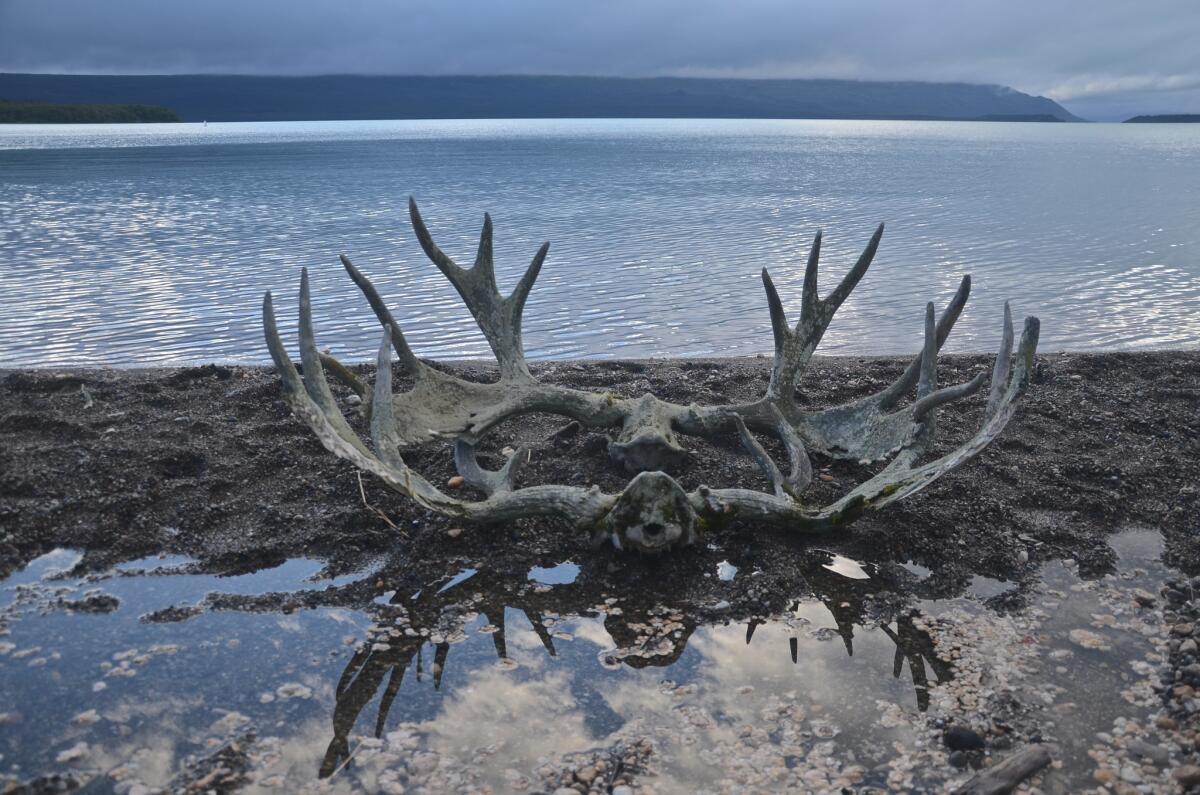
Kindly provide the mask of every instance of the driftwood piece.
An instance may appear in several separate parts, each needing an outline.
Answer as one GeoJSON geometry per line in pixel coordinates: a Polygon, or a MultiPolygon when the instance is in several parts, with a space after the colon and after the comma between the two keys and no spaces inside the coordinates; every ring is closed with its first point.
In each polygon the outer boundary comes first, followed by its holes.
{"type": "Polygon", "coordinates": [[[499,364],[497,383],[474,383],[437,370],[418,359],[384,301],[367,277],[344,256],[341,262],[372,308],[383,329],[373,389],[315,345],[307,271],[302,273],[299,305],[302,379],[278,336],[271,293],[263,299],[264,332],[290,407],[311,427],[326,448],[430,509],[467,520],[494,522],[537,516],[560,517],[621,548],[651,553],[693,543],[706,528],[736,517],[800,531],[823,531],[846,525],[862,514],[914,493],[979,453],[1005,427],[1029,381],[1039,333],[1038,318],[1027,317],[1015,357],[1012,315],[1005,304],[1003,331],[982,426],[971,439],[938,459],[920,463],[934,436],[936,408],[979,392],[988,377],[982,372],[965,384],[937,387],[937,355],[966,304],[972,282],[964,277],[955,296],[938,317],[931,302],[925,309],[924,346],[897,381],[878,393],[843,406],[814,411],[801,410],[795,399],[796,385],[835,314],[870,267],[884,231],[881,224],[854,266],[825,299],[818,294],[819,233],[813,243],[804,277],[799,321],[790,326],[782,301],[766,269],[761,272],[776,346],[770,382],[763,397],[753,403],[703,407],[672,404],[649,394],[629,399],[538,382],[525,361],[521,332],[524,305],[549,251],[543,244],[509,296],[500,294],[495,278],[491,219],[486,215],[474,265],[463,269],[437,246],[412,199],[409,212],[420,246],[455,288],[477,322],[499,364]],[[516,475],[529,454],[522,450],[498,473],[481,469],[473,452],[480,438],[507,418],[530,412],[562,415],[581,426],[609,432],[609,457],[635,476],[620,494],[559,485],[516,486],[516,475]],[[688,494],[671,475],[690,455],[682,439],[687,436],[737,436],[767,478],[770,492],[702,486],[688,494]],[[841,459],[890,462],[875,476],[828,506],[812,506],[800,499],[812,478],[810,452],[841,459]],[[404,464],[404,447],[438,439],[452,442],[457,470],[486,497],[473,502],[446,494],[404,464]],[[325,370],[360,396],[372,440],[369,446],[351,429],[328,386],[325,370]],[[785,476],[753,434],[775,435],[787,452],[791,471],[785,476]],[[392,353],[415,383],[407,393],[392,395],[392,353]],[[915,399],[900,405],[914,389],[915,399]]]}
{"type": "Polygon", "coordinates": [[[1000,762],[980,772],[954,791],[955,795],[1007,795],[1025,780],[1049,765],[1052,759],[1049,749],[1043,745],[1034,745],[1009,756],[1000,762]]]}

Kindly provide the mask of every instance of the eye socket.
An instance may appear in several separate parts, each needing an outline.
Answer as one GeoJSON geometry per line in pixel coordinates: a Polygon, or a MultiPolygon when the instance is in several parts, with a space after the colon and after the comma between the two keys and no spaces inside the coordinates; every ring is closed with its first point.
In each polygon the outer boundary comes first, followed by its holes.
{"type": "Polygon", "coordinates": [[[648,523],[643,526],[643,534],[648,537],[657,537],[663,535],[665,532],[665,526],[659,523],[648,523]]]}

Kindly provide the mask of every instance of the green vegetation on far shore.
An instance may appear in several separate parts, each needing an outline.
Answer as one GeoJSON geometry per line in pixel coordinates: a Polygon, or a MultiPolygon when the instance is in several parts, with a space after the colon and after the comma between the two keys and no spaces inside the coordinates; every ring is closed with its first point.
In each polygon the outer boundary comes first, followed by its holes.
{"type": "Polygon", "coordinates": [[[1200,123],[1200,114],[1167,114],[1163,115],[1140,115],[1128,119],[1123,123],[1200,123]]]}
{"type": "Polygon", "coordinates": [[[155,106],[132,104],[64,104],[29,101],[16,101],[0,99],[0,123],[117,123],[180,122],[180,118],[170,109],[155,106]]]}

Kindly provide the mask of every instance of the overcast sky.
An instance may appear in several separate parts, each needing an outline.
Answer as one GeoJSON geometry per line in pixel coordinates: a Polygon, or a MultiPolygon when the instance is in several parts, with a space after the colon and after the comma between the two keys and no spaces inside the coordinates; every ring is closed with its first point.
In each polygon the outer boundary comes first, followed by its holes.
{"type": "Polygon", "coordinates": [[[823,77],[967,81],[1005,84],[1028,93],[1049,96],[1085,118],[1114,119],[1137,113],[1200,112],[1200,0],[625,0],[0,0],[0,72],[321,74],[326,73],[429,74],[555,74],[641,76],[823,77]]]}

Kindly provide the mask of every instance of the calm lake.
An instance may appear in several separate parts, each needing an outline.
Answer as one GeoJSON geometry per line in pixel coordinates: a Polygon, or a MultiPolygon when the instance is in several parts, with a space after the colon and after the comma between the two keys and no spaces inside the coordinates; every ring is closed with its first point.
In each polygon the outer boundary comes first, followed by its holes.
{"type": "Polygon", "coordinates": [[[998,342],[1003,301],[1042,318],[1042,350],[1159,348],[1200,345],[1200,125],[1157,125],[728,120],[510,120],[494,121],[249,123],[160,125],[0,126],[0,366],[160,364],[207,361],[265,362],[259,307],[266,288],[291,306],[302,266],[311,268],[319,344],[351,360],[371,358],[379,333],[370,311],[337,262],[343,252],[375,280],[420,355],[437,358],[485,357],[487,348],[452,288],[423,256],[407,223],[406,200],[415,194],[436,239],[451,256],[470,264],[484,210],[493,214],[500,287],[509,289],[544,239],[554,244],[526,311],[525,338],[530,358],[734,355],[770,351],[772,335],[758,271],[767,266],[794,316],[798,310],[804,258],[813,233],[824,228],[822,290],[828,292],[882,220],[889,224],[875,265],[830,329],[821,350],[830,354],[886,354],[918,350],[925,301],[945,304],[965,272],[974,276],[973,297],[948,350],[992,350],[998,342]]]}

